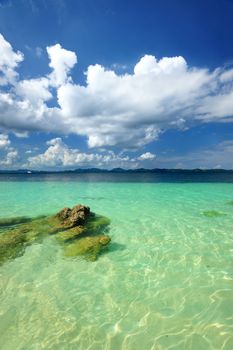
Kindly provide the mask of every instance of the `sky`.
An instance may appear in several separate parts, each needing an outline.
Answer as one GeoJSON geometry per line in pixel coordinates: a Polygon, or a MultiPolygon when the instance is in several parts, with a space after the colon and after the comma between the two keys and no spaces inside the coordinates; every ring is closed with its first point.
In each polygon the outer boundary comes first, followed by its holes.
{"type": "Polygon", "coordinates": [[[233,0],[61,0],[0,0],[0,169],[35,169],[58,170],[95,167],[109,169],[117,167],[128,168],[218,168],[233,169],[233,0]]]}

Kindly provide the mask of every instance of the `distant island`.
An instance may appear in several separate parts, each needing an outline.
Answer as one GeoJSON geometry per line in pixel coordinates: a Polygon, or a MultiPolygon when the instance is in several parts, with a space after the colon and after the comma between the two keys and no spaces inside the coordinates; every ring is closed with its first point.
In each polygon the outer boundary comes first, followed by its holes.
{"type": "Polygon", "coordinates": [[[14,170],[0,170],[0,174],[29,174],[27,175],[36,174],[57,174],[61,173],[62,174],[67,173],[71,174],[74,173],[78,174],[99,173],[121,173],[119,174],[126,173],[135,173],[133,174],[142,173],[156,174],[179,173],[233,173],[233,169],[202,169],[198,168],[194,169],[171,169],[161,168],[147,169],[143,168],[131,169],[115,168],[108,170],[109,169],[91,168],[79,168],[72,170],[59,170],[55,171],[45,170],[20,169],[14,170]]]}

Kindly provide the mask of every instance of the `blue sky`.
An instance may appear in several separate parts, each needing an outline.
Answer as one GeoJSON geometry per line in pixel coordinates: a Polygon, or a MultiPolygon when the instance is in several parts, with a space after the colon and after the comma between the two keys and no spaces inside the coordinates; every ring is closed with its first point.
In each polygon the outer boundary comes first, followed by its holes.
{"type": "Polygon", "coordinates": [[[112,168],[120,166],[126,168],[146,167],[191,168],[233,168],[233,0],[227,0],[173,0],[139,1],[81,0],[0,0],[0,168],[69,169],[84,167],[112,168]]]}

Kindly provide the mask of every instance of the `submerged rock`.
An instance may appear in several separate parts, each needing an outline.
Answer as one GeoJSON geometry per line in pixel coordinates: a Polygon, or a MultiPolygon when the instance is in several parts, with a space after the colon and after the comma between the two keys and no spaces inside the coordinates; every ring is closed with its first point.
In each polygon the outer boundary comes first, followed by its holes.
{"type": "Polygon", "coordinates": [[[81,235],[82,235],[86,232],[86,228],[83,226],[76,226],[78,227],[73,227],[57,233],[56,237],[59,241],[63,242],[67,242],[73,240],[77,238],[81,235]]]}
{"type": "Polygon", "coordinates": [[[2,221],[0,236],[0,263],[23,254],[26,247],[34,242],[41,240],[46,236],[51,235],[55,235],[59,243],[63,245],[66,256],[87,255],[88,260],[96,260],[102,250],[110,241],[110,237],[105,234],[110,223],[108,218],[91,213],[89,207],[79,204],[72,208],[64,208],[56,214],[51,216],[46,216],[34,218],[21,218],[1,219],[0,224],[2,221]]]}
{"type": "Polygon", "coordinates": [[[0,219],[0,226],[11,226],[17,224],[29,222],[31,221],[31,218],[27,217],[14,217],[10,218],[6,218],[0,219]]]}
{"type": "Polygon", "coordinates": [[[204,211],[203,214],[204,216],[209,217],[217,217],[224,216],[227,214],[223,213],[213,210],[210,211],[204,211]]]}
{"type": "Polygon", "coordinates": [[[7,222],[7,225],[2,225],[0,232],[0,264],[6,260],[20,256],[24,253],[26,246],[30,245],[35,241],[37,241],[46,235],[48,231],[47,230],[48,225],[46,225],[46,217],[39,217],[35,218],[26,218],[29,220],[19,222],[18,218],[12,218],[8,221],[7,219],[2,219],[2,222],[7,222]]]}
{"type": "Polygon", "coordinates": [[[91,232],[95,232],[96,233],[101,232],[110,225],[110,219],[106,217],[98,215],[93,216],[95,217],[90,218],[87,222],[85,226],[87,231],[91,232]]]}
{"type": "Polygon", "coordinates": [[[65,249],[65,256],[70,257],[80,256],[84,255],[87,260],[96,261],[102,249],[107,246],[110,242],[111,240],[109,236],[105,235],[100,235],[98,236],[90,236],[81,238],[68,245],[65,249]]]}
{"type": "Polygon", "coordinates": [[[0,238],[0,263],[2,263],[9,259],[15,258],[23,254],[25,249],[26,241],[26,234],[17,230],[12,230],[12,231],[5,233],[1,233],[0,238]]]}

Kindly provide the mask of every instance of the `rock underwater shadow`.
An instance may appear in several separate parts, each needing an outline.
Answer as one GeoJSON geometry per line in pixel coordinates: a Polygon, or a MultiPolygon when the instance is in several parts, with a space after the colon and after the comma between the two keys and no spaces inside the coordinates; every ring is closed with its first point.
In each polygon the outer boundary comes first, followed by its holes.
{"type": "Polygon", "coordinates": [[[95,214],[91,212],[89,207],[79,204],[71,208],[65,208],[56,214],[51,216],[42,216],[34,218],[22,217],[0,219],[0,264],[3,264],[7,260],[16,258],[23,255],[26,247],[36,242],[41,242],[46,237],[50,235],[54,235],[63,248],[65,257],[70,257],[83,256],[86,260],[95,261],[98,257],[107,247],[111,240],[109,236],[106,234],[109,230],[110,220],[106,217],[95,214]]]}

